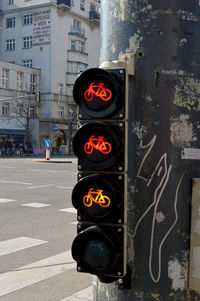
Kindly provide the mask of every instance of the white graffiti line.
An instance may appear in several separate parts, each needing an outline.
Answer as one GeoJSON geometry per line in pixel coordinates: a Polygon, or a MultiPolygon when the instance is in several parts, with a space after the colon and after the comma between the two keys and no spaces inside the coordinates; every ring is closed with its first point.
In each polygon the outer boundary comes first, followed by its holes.
{"type": "Polygon", "coordinates": [[[138,172],[136,177],[141,179],[145,181],[148,188],[150,186],[155,175],[160,176],[164,166],[164,171],[160,181],[154,192],[154,196],[153,201],[139,219],[135,227],[135,230],[132,237],[135,237],[139,226],[142,221],[149,211],[154,207],[152,222],[151,235],[150,245],[149,264],[149,269],[150,275],[152,279],[155,283],[159,282],[161,276],[162,258],[162,248],[165,241],[170,233],[174,227],[178,219],[177,204],[178,193],[179,189],[183,176],[181,178],[177,186],[176,191],[174,204],[175,220],[174,222],[165,235],[159,245],[158,252],[158,272],[156,278],[153,273],[152,263],[154,239],[155,231],[155,227],[156,215],[158,207],[164,191],[168,183],[172,167],[172,163],[167,168],[167,153],[164,153],[160,159],[149,179],[145,178],[146,177],[141,176],[142,169],[144,164],[152,149],[156,141],[157,137],[155,134],[152,139],[147,145],[143,145],[143,140],[140,141],[140,147],[143,149],[149,148],[144,156],[139,168],[138,172]]]}
{"type": "Polygon", "coordinates": [[[161,255],[162,249],[161,247],[160,252],[158,258],[158,274],[156,279],[154,276],[152,270],[152,262],[153,246],[155,229],[155,225],[157,209],[164,191],[167,184],[169,180],[170,173],[172,168],[172,165],[170,165],[168,170],[167,172],[167,176],[165,173],[164,175],[159,185],[158,186],[155,191],[154,196],[154,202],[155,204],[153,217],[152,222],[151,237],[150,246],[149,265],[149,269],[152,280],[157,283],[160,279],[161,273],[161,255]],[[158,197],[157,199],[157,192],[160,188],[161,186],[161,190],[158,197]],[[164,180],[164,184],[162,182],[163,182],[164,180]]]}
{"type": "Polygon", "coordinates": [[[154,145],[157,138],[157,137],[155,134],[154,136],[150,142],[146,145],[143,146],[143,140],[140,141],[140,147],[143,149],[145,149],[149,147],[148,151],[146,152],[138,170],[138,172],[136,176],[138,178],[140,178],[144,180],[144,181],[148,181],[147,180],[144,176],[143,178],[141,175],[140,176],[142,168],[146,160],[146,159],[151,151],[154,145]]]}
{"type": "MultiPolygon", "coordinates": [[[[179,190],[182,180],[184,176],[185,172],[184,172],[179,181],[176,189],[174,202],[174,206],[175,218],[174,222],[165,235],[162,240],[159,246],[158,256],[159,258],[159,267],[157,279],[154,278],[152,270],[152,259],[153,245],[152,241],[154,240],[151,240],[150,254],[149,261],[149,269],[152,280],[157,283],[160,279],[161,273],[161,269],[162,263],[161,261],[162,247],[165,241],[169,235],[171,231],[172,231],[176,224],[178,219],[177,204],[179,190]]],[[[155,215],[154,216],[154,225],[152,228],[155,226],[155,222],[156,210],[154,210],[155,215]]],[[[153,234],[154,230],[152,230],[152,232],[153,234]]],[[[169,172],[168,176],[170,174],[169,172]]],[[[169,176],[168,177],[169,179],[169,176]]],[[[168,179],[167,180],[168,182],[168,179]]]]}
{"type": "MultiPolygon", "coordinates": [[[[153,178],[153,175],[155,175],[156,171],[164,158],[164,163],[165,171],[163,176],[159,184],[156,189],[154,194],[154,200],[143,214],[138,221],[135,227],[135,230],[133,236],[135,237],[138,227],[143,219],[145,217],[152,207],[156,205],[156,202],[157,198],[155,198],[157,195],[158,190],[161,188],[167,174],[167,167],[166,162],[167,154],[164,154],[159,161],[154,171],[150,177],[150,179],[147,184],[147,186],[149,186],[153,178]]],[[[159,196],[161,197],[160,194],[159,196]]],[[[159,170],[160,172],[160,169],[159,170]]],[[[146,180],[147,182],[147,179],[146,180]]]]}

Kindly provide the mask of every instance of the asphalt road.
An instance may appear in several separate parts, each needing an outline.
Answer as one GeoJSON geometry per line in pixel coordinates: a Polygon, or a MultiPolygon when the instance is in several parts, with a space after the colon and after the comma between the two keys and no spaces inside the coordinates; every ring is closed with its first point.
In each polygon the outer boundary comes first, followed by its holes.
{"type": "Polygon", "coordinates": [[[71,295],[75,292],[85,289],[91,285],[91,275],[76,272],[76,265],[72,259],[70,250],[72,241],[76,234],[76,214],[71,202],[71,192],[73,187],[76,182],[76,159],[72,159],[72,163],[62,163],[42,162],[36,159],[0,159],[0,301],[60,301],[71,295]]]}

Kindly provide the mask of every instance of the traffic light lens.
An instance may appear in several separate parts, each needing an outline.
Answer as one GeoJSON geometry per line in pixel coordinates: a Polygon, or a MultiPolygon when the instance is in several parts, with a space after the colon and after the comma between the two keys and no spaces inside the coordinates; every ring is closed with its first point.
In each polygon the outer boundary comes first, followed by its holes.
{"type": "Polygon", "coordinates": [[[114,87],[112,83],[112,82],[107,79],[106,81],[98,80],[98,79],[94,82],[88,82],[87,85],[80,90],[81,96],[84,102],[88,109],[96,111],[103,110],[107,109],[110,105],[112,102],[114,94],[114,87]]]}
{"type": "Polygon", "coordinates": [[[85,195],[83,199],[83,202],[86,207],[90,207],[94,204],[98,204],[100,206],[104,208],[109,207],[111,202],[110,198],[106,195],[103,195],[103,190],[99,189],[98,189],[95,191],[92,187],[86,195],[85,195]]]}
{"type": "MultiPolygon", "coordinates": [[[[96,135],[92,135],[88,138],[90,139],[84,144],[84,150],[87,155],[90,155],[94,153],[94,160],[97,156],[99,160],[99,153],[104,154],[102,155],[107,155],[111,153],[112,149],[112,147],[111,143],[110,143],[105,140],[109,140],[104,137],[105,136],[96,135]],[[96,151],[98,152],[95,152],[96,151]]],[[[93,157],[88,157],[91,158],[93,157]]]]}
{"type": "Polygon", "coordinates": [[[95,239],[90,241],[86,244],[84,254],[85,262],[89,267],[97,269],[102,269],[109,265],[109,264],[111,260],[111,253],[108,247],[102,240],[99,239],[95,239]]]}

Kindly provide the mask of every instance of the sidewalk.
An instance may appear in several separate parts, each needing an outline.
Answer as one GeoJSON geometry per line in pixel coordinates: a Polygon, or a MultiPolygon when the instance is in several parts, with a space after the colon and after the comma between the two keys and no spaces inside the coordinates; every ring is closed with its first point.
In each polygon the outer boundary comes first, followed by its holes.
{"type": "Polygon", "coordinates": [[[45,156],[41,157],[33,156],[26,157],[26,158],[31,160],[33,161],[47,163],[75,163],[77,162],[77,158],[73,155],[54,155],[52,156],[51,156],[49,160],[48,159],[47,161],[45,156]]]}

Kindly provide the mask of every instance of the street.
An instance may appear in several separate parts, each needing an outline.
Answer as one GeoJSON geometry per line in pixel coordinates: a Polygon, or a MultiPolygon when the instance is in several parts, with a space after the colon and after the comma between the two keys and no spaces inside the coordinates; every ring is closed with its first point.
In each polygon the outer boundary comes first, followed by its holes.
{"type": "Polygon", "coordinates": [[[46,162],[30,158],[18,159],[0,159],[0,262],[0,300],[5,301],[60,301],[75,293],[91,286],[92,277],[87,274],[77,273],[76,269],[76,265],[71,256],[70,250],[72,241],[76,234],[76,212],[71,203],[71,192],[76,180],[77,174],[76,159],[64,159],[66,162],[61,163],[53,161],[46,162]]]}

